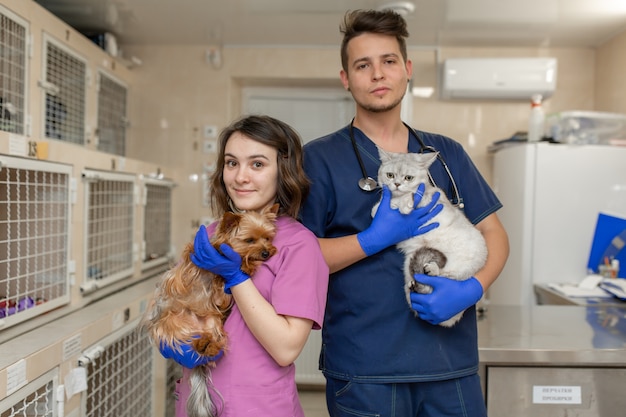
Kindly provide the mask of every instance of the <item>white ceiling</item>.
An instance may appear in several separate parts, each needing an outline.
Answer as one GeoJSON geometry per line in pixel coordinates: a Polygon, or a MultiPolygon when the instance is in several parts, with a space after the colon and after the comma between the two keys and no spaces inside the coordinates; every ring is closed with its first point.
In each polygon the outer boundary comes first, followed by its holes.
{"type": "MultiPolygon", "coordinates": [[[[340,39],[339,26],[345,10],[377,8],[389,2],[383,0],[35,0],[72,26],[84,32],[109,31],[116,35],[118,44],[213,44],[217,42],[227,46],[286,45],[338,46],[340,39]]],[[[406,16],[410,34],[409,47],[428,46],[582,46],[595,47],[626,29],[626,0],[411,0],[415,7],[414,13],[406,16]]]]}

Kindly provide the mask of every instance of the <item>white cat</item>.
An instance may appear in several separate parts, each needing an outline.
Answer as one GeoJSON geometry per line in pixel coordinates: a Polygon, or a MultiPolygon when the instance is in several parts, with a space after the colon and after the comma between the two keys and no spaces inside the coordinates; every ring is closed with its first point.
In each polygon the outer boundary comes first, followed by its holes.
{"type": "MultiPolygon", "coordinates": [[[[436,190],[440,192],[439,203],[443,204],[443,209],[430,221],[439,223],[438,227],[426,233],[401,242],[396,245],[405,256],[404,268],[406,297],[410,306],[410,292],[432,293],[432,287],[416,282],[413,277],[417,273],[442,276],[457,280],[465,280],[470,278],[484,266],[487,256],[487,247],[482,234],[474,227],[461,210],[452,205],[442,190],[432,185],[429,178],[428,169],[437,158],[437,153],[395,153],[387,152],[379,148],[381,163],[378,173],[378,182],[380,186],[386,185],[391,191],[391,207],[406,215],[413,210],[414,195],[420,183],[426,184],[424,195],[418,206],[422,207],[429,203],[436,190]]],[[[451,327],[461,319],[463,312],[439,324],[445,327],[451,327]]],[[[380,201],[371,210],[374,217],[380,201]]]]}

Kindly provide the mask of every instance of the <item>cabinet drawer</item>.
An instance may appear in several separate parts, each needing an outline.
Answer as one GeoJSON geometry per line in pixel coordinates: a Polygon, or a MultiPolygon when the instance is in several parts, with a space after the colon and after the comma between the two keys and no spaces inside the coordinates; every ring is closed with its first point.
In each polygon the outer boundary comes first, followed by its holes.
{"type": "Polygon", "coordinates": [[[551,417],[596,417],[621,415],[626,407],[626,369],[616,368],[585,368],[549,367],[487,367],[487,407],[490,416],[551,417]]]}

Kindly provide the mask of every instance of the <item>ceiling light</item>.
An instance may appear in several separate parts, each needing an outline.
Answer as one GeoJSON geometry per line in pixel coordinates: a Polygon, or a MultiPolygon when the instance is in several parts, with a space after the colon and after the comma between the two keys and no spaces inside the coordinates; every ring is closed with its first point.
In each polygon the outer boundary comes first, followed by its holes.
{"type": "Polygon", "coordinates": [[[384,4],[378,7],[378,10],[391,10],[397,13],[402,16],[405,16],[411,14],[415,11],[415,6],[412,2],[406,1],[401,1],[397,2],[392,2],[384,4]]]}

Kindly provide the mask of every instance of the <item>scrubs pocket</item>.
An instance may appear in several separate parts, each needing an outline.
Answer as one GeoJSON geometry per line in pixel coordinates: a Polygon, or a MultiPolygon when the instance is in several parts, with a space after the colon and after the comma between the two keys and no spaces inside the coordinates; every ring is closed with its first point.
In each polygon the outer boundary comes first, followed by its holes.
{"type": "Polygon", "coordinates": [[[331,411],[331,417],[378,417],[382,414],[370,410],[366,411],[362,409],[363,404],[371,404],[371,392],[365,388],[373,385],[355,383],[348,381],[333,379],[327,379],[327,387],[332,395],[332,403],[329,404],[331,411]]]}

